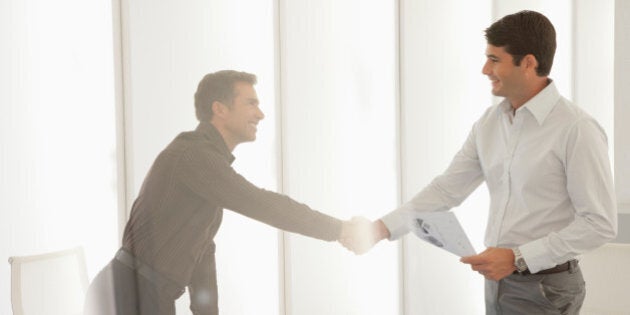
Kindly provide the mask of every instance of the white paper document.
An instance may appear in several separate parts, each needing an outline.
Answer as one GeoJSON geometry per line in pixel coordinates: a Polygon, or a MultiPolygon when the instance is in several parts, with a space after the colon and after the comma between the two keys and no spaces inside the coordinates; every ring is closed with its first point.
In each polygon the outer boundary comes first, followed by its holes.
{"type": "Polygon", "coordinates": [[[439,212],[417,213],[411,213],[409,216],[410,229],[421,239],[461,257],[475,255],[476,253],[466,234],[453,212],[447,211],[441,211],[439,212]]]}

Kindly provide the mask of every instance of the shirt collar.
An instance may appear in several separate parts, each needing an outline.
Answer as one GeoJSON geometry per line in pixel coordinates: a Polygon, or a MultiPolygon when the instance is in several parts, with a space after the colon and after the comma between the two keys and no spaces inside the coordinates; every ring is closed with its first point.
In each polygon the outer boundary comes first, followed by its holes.
{"type": "MultiPolygon", "coordinates": [[[[535,118],[540,126],[552,110],[561,96],[554,83],[550,78],[550,83],[546,87],[533,97],[516,111],[526,108],[535,118]]],[[[501,104],[503,111],[507,113],[512,110],[511,106],[507,100],[504,100],[501,104]]]]}
{"type": "Polygon", "coordinates": [[[229,150],[223,138],[219,132],[211,123],[207,122],[200,122],[195,131],[202,134],[202,136],[208,140],[218,149],[220,154],[226,158],[230,164],[235,160],[234,156],[229,150]]]}

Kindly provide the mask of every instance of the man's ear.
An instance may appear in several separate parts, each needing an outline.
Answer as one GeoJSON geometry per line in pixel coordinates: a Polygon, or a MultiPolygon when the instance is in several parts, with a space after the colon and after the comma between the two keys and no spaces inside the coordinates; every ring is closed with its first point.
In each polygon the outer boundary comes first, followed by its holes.
{"type": "Polygon", "coordinates": [[[213,113],[213,117],[215,116],[221,118],[225,116],[225,114],[228,110],[227,106],[222,103],[223,102],[218,101],[214,101],[212,104],[211,108],[213,113]]]}
{"type": "Polygon", "coordinates": [[[523,59],[521,62],[526,68],[530,69],[531,68],[535,73],[538,66],[538,62],[536,58],[533,54],[527,54],[523,59]]]}

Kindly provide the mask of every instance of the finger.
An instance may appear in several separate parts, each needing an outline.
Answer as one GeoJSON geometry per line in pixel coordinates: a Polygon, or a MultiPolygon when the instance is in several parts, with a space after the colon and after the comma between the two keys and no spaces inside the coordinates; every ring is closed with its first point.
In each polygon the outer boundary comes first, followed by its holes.
{"type": "Polygon", "coordinates": [[[460,258],[460,262],[467,264],[472,264],[472,261],[474,261],[474,256],[468,256],[460,258]]]}

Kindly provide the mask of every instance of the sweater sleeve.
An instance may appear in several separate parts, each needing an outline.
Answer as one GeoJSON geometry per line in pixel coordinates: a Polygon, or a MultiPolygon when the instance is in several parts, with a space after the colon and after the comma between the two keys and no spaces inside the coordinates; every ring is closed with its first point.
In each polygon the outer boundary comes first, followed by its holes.
{"type": "Polygon", "coordinates": [[[185,152],[182,158],[180,180],[192,190],[203,198],[216,203],[221,207],[228,209],[253,219],[283,230],[300,234],[322,240],[333,241],[338,239],[341,229],[342,222],[338,219],[318,211],[312,209],[306,205],[296,201],[287,196],[260,188],[251,183],[235,171],[226,160],[213,150],[202,148],[191,148],[185,152]]]}

